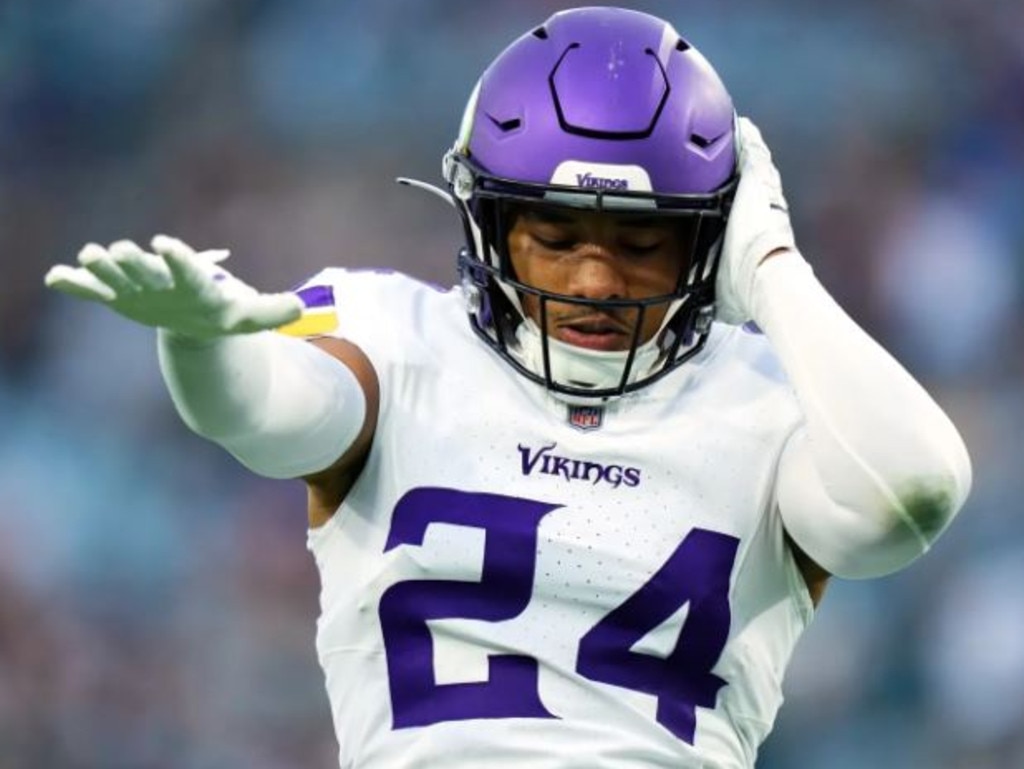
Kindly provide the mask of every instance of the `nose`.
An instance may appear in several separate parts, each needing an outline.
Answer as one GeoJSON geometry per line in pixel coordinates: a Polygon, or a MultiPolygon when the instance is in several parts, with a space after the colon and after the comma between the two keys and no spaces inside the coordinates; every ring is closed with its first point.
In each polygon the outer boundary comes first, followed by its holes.
{"type": "Polygon", "coordinates": [[[603,247],[586,245],[582,247],[572,260],[568,284],[569,295],[583,299],[602,300],[624,298],[626,294],[626,283],[625,278],[613,254],[603,247]]]}

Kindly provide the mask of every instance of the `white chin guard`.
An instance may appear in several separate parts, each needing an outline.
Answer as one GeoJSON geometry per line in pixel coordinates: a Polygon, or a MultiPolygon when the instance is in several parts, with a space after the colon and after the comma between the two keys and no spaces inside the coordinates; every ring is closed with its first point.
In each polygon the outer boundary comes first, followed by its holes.
{"type": "MultiPolygon", "coordinates": [[[[557,384],[600,391],[620,388],[630,351],[603,351],[589,350],[557,340],[549,336],[547,341],[550,366],[550,381],[557,384]]],[[[516,332],[517,347],[508,349],[519,363],[541,378],[545,378],[542,334],[535,321],[528,319],[520,324],[516,332]]],[[[661,356],[656,334],[650,341],[638,346],[625,384],[629,385],[649,374],[661,356]]],[[[571,404],[582,405],[593,403],[597,397],[584,394],[572,394],[551,390],[551,395],[557,399],[571,404]]]]}

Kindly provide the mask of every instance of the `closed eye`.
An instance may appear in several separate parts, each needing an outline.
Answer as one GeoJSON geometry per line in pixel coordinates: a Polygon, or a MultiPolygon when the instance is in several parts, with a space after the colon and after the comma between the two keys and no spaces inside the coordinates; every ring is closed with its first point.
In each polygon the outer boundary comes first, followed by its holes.
{"type": "Polygon", "coordinates": [[[622,243],[623,250],[631,254],[641,256],[650,255],[659,251],[665,245],[661,240],[653,243],[622,243]]]}
{"type": "Polygon", "coordinates": [[[545,249],[557,251],[571,250],[575,246],[577,241],[572,238],[554,238],[544,237],[537,234],[533,233],[531,238],[545,249]]]}

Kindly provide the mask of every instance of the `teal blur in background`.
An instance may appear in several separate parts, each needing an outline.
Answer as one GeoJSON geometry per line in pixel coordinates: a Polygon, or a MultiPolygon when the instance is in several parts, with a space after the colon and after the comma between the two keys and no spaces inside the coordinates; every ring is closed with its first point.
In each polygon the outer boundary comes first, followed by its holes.
{"type": "MultiPolygon", "coordinates": [[[[266,769],[336,766],[336,747],[313,644],[318,584],[306,541],[302,484],[258,480],[180,425],[159,380],[152,334],[98,307],[44,292],[41,276],[54,261],[72,262],[83,243],[173,233],[196,246],[232,248],[231,269],[262,290],[288,289],[323,266],[393,267],[434,283],[450,284],[461,232],[453,213],[435,198],[393,184],[398,174],[439,181],[441,155],[454,138],[463,105],[481,69],[510,41],[567,4],[524,0],[485,3],[460,0],[5,0],[0,7],[0,762],[5,769],[266,769]]],[[[800,245],[831,292],[927,385],[961,428],[974,458],[975,488],[965,510],[930,555],[899,575],[872,582],[833,584],[791,667],[781,716],[763,751],[759,769],[1003,769],[1024,764],[1024,409],[1024,7],[1018,0],[870,0],[835,5],[802,0],[693,0],[633,4],[670,20],[718,68],[740,111],[759,123],[782,171],[800,245]]]]}

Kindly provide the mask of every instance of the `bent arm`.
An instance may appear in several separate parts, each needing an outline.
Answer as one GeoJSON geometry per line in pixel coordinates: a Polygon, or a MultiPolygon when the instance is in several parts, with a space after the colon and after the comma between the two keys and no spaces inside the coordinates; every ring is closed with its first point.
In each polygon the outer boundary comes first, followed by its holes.
{"type": "Polygon", "coordinates": [[[334,465],[358,463],[368,451],[377,417],[377,385],[373,369],[355,346],[340,342],[326,350],[308,342],[269,331],[199,340],[159,329],[158,346],[161,370],[179,415],[192,431],[221,445],[245,466],[260,475],[273,478],[295,478],[317,474],[334,465]]]}
{"type": "Polygon", "coordinates": [[[827,293],[798,253],[787,251],[771,257],[757,268],[752,316],[771,342],[789,377],[805,415],[805,426],[792,437],[780,460],[777,501],[788,533],[804,552],[833,575],[864,579],[898,570],[926,551],[964,503],[971,484],[971,465],[964,442],[942,409],[898,362],[854,322],[827,293]]]}

